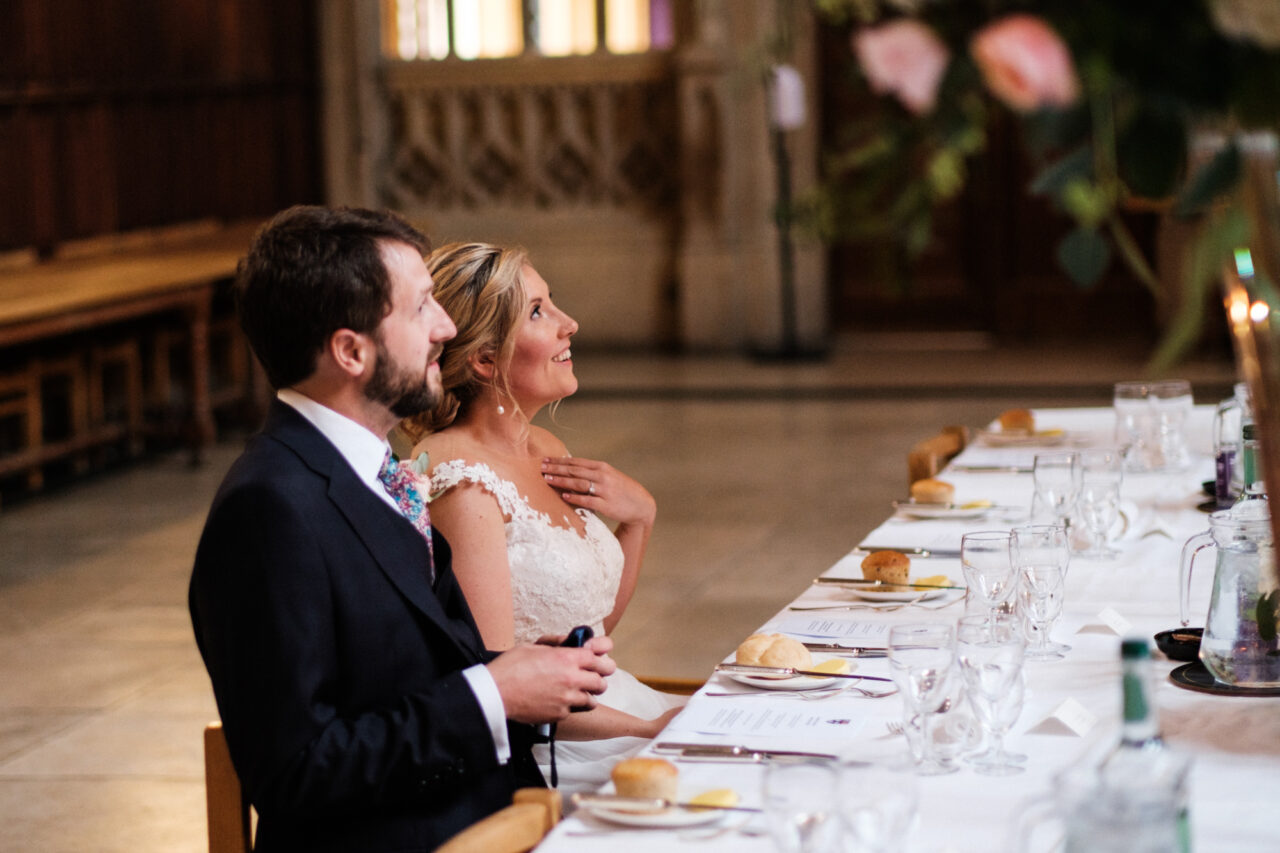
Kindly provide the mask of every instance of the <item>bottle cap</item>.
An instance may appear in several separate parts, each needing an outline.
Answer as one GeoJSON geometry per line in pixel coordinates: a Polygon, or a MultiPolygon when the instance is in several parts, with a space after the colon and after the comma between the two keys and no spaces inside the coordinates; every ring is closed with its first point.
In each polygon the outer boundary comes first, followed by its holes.
{"type": "Polygon", "coordinates": [[[1150,658],[1150,651],[1148,641],[1144,638],[1124,638],[1121,644],[1121,658],[1124,660],[1138,660],[1150,658]]]}
{"type": "Polygon", "coordinates": [[[1250,441],[1255,440],[1256,436],[1255,429],[1257,424],[1253,423],[1247,423],[1242,426],[1242,437],[1244,441],[1250,441]]]}

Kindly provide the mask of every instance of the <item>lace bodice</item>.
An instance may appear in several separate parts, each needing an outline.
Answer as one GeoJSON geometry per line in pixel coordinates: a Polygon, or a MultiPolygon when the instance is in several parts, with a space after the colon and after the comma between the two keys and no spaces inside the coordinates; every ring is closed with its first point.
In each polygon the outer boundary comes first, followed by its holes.
{"type": "Polygon", "coordinates": [[[621,547],[607,525],[589,510],[575,509],[585,525],[585,535],[580,535],[574,528],[553,524],[548,514],[534,510],[512,482],[501,478],[485,464],[451,460],[436,466],[429,481],[432,495],[465,482],[478,485],[495,498],[506,519],[505,530],[511,578],[516,643],[531,642],[546,634],[561,634],[580,624],[590,625],[597,634],[603,634],[603,620],[612,610],[621,579],[624,559],[621,547]]]}

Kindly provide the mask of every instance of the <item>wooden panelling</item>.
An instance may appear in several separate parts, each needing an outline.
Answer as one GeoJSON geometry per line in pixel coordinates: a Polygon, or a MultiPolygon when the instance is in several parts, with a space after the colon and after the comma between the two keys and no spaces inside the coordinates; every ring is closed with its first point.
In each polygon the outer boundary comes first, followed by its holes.
{"type": "Polygon", "coordinates": [[[35,0],[8,0],[0,5],[0,191],[7,202],[0,216],[0,251],[33,245],[47,254],[64,240],[217,216],[226,219],[266,215],[294,203],[320,201],[316,3],[305,0],[35,0]]]}

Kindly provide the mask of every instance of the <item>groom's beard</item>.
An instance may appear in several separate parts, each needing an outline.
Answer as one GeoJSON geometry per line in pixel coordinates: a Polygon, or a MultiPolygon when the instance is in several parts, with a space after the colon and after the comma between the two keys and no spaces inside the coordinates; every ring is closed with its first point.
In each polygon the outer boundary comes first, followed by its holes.
{"type": "MultiPolygon", "coordinates": [[[[398,418],[406,418],[435,407],[442,397],[442,389],[438,382],[432,383],[425,369],[418,373],[402,367],[394,361],[381,339],[376,341],[376,362],[374,372],[364,390],[365,396],[372,401],[385,406],[398,418]]],[[[442,347],[438,347],[427,359],[427,365],[438,359],[442,347]]]]}

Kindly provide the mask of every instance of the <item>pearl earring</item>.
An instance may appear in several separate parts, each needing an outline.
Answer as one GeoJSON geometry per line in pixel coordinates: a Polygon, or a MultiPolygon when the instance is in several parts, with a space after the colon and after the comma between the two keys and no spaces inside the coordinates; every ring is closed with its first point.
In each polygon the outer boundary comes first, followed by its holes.
{"type": "Polygon", "coordinates": [[[501,415],[505,414],[505,408],[500,404],[497,408],[497,412],[500,416],[501,415]]]}

